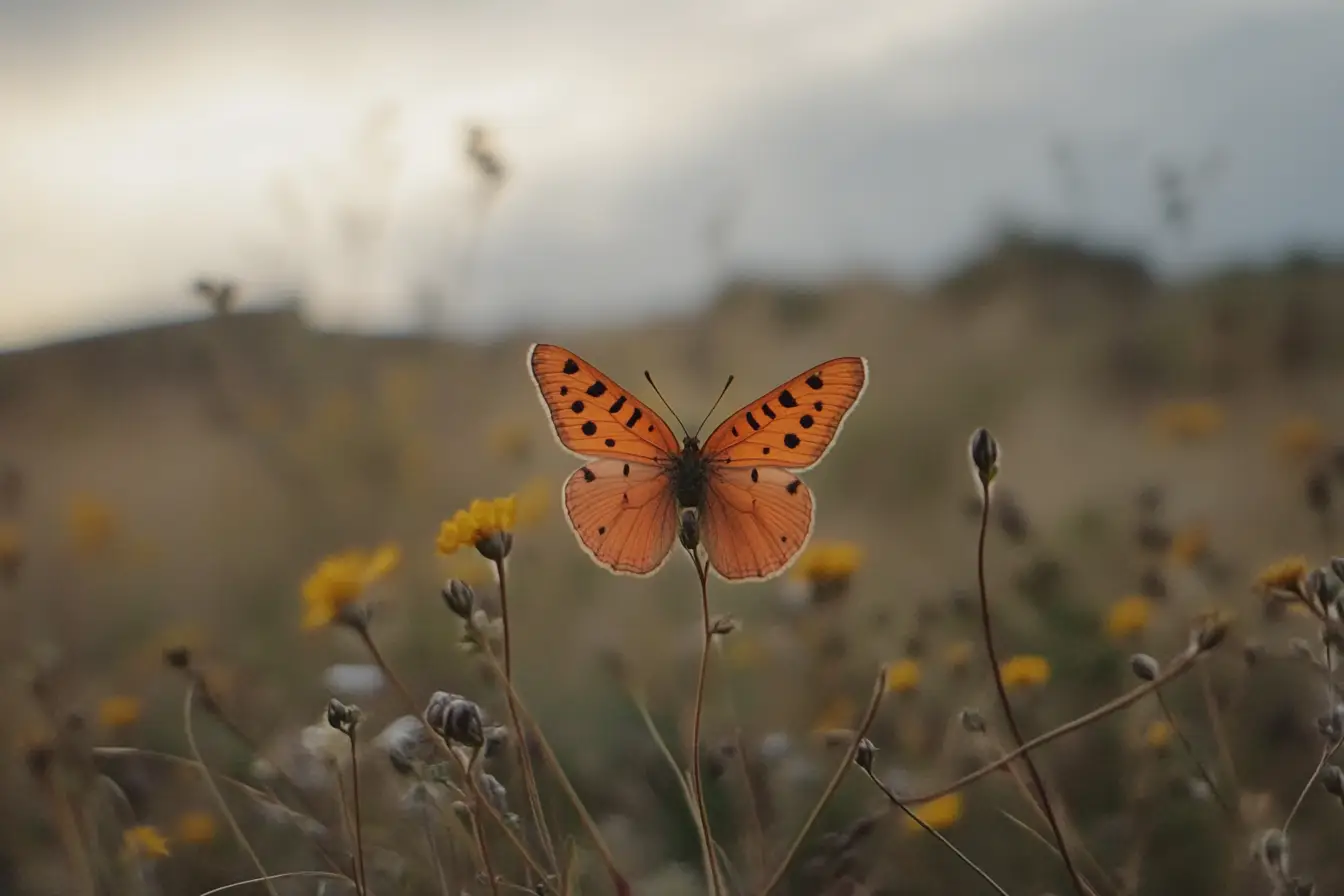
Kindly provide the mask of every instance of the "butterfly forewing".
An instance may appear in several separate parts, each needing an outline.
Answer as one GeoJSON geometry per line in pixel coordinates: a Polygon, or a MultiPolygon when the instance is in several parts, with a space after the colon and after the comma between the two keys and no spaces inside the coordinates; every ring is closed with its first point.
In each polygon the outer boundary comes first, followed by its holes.
{"type": "Polygon", "coordinates": [[[724,466],[711,468],[707,481],[706,500],[700,517],[701,539],[712,567],[723,578],[733,580],[769,578],[784,570],[810,538],[814,516],[813,498],[807,486],[793,473],[780,467],[743,467],[724,466]]]}
{"type": "Polygon", "coordinates": [[[650,464],[609,459],[597,459],[587,463],[568,478],[564,490],[564,502],[567,519],[581,543],[596,562],[612,571],[645,576],[657,570],[670,553],[677,531],[676,504],[669,475],[664,468],[650,464]]]}
{"type": "Polygon", "coordinates": [[[856,405],[866,386],[868,364],[860,357],[846,357],[831,360],[812,368],[739,410],[718,426],[705,442],[704,453],[710,461],[725,462],[735,467],[749,464],[803,470],[818,462],[828,450],[848,413],[856,405]]]}
{"type": "Polygon", "coordinates": [[[529,351],[529,368],[540,396],[549,413],[556,435],[564,447],[581,456],[651,462],[664,461],[681,450],[677,438],[661,417],[586,361],[559,346],[538,344],[529,351]]]}

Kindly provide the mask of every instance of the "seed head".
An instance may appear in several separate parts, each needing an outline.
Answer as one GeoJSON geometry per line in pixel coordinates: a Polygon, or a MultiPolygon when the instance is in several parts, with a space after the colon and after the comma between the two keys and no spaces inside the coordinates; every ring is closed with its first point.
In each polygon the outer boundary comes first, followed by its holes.
{"type": "Polygon", "coordinates": [[[874,759],[877,749],[874,743],[869,739],[865,737],[860,740],[854,759],[854,763],[867,772],[872,773],[874,759]]]}
{"type": "Polygon", "coordinates": [[[1160,672],[1160,666],[1157,660],[1148,654],[1138,653],[1130,657],[1130,668],[1134,675],[1141,680],[1149,682],[1155,680],[1160,672]]]}
{"type": "Polygon", "coordinates": [[[1285,834],[1277,829],[1270,829],[1260,833],[1255,845],[1255,852],[1260,861],[1263,871],[1270,880],[1277,882],[1286,880],[1289,875],[1288,842],[1285,834]]]}
{"type": "Polygon", "coordinates": [[[1344,583],[1344,557],[1335,557],[1330,562],[1330,567],[1336,578],[1344,583]]]}
{"type": "Polygon", "coordinates": [[[450,742],[455,742],[474,749],[484,747],[484,727],[481,709],[477,704],[461,696],[440,691],[432,696],[425,712],[425,720],[431,729],[450,742]]]}
{"type": "Polygon", "coordinates": [[[1199,627],[1194,635],[1194,643],[1199,653],[1208,652],[1219,646],[1226,637],[1229,627],[1229,621],[1220,615],[1213,615],[1202,620],[1199,627]]]}
{"type": "Polygon", "coordinates": [[[679,536],[681,544],[687,551],[695,552],[698,547],[700,538],[700,531],[698,519],[698,512],[693,508],[686,508],[681,511],[679,530],[679,536]]]}
{"type": "Polygon", "coordinates": [[[331,698],[327,707],[327,721],[331,728],[338,730],[347,735],[353,736],[355,730],[362,718],[362,713],[358,707],[353,705],[347,705],[335,698],[331,698]]]}
{"type": "Polygon", "coordinates": [[[443,599],[449,610],[464,621],[470,621],[475,605],[475,592],[469,584],[459,579],[450,579],[444,585],[441,594],[443,599]]]}
{"type": "Polygon", "coordinates": [[[982,715],[977,709],[968,707],[961,710],[958,715],[958,719],[963,729],[970,733],[979,734],[986,732],[986,723],[982,715]]]}
{"type": "Polygon", "coordinates": [[[711,636],[723,636],[733,633],[740,625],[735,618],[729,615],[715,617],[711,622],[710,629],[711,636]]]}
{"type": "Polygon", "coordinates": [[[971,461],[982,486],[987,488],[996,476],[998,471],[1000,452],[998,444],[992,435],[985,428],[977,428],[971,437],[969,449],[971,461]]]}
{"type": "Polygon", "coordinates": [[[1344,770],[1333,764],[1327,764],[1322,770],[1319,776],[1320,781],[1325,790],[1344,801],[1344,770]]]}

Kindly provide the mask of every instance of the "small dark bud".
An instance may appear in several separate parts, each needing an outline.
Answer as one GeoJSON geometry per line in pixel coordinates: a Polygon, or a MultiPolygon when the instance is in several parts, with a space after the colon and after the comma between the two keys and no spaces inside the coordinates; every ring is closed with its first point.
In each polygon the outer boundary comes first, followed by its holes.
{"type": "Polygon", "coordinates": [[[1159,661],[1147,654],[1139,653],[1131,656],[1129,661],[1131,670],[1136,677],[1147,682],[1151,682],[1157,678],[1160,671],[1159,661]]]}
{"type": "Polygon", "coordinates": [[[860,740],[854,759],[855,764],[867,772],[872,773],[873,764],[877,748],[871,740],[865,737],[860,740]]]}
{"type": "Polygon", "coordinates": [[[501,562],[510,554],[513,544],[513,534],[506,531],[496,531],[476,542],[476,548],[483,557],[494,562],[501,562]]]}
{"type": "Polygon", "coordinates": [[[1337,742],[1344,738],[1344,703],[1337,703],[1330,712],[1317,718],[1317,724],[1318,732],[1328,741],[1337,742]]]}
{"type": "Polygon", "coordinates": [[[999,446],[991,434],[985,428],[979,428],[972,434],[970,442],[970,457],[974,468],[983,487],[987,487],[997,475],[1000,455],[999,446]]]}
{"type": "Polygon", "coordinates": [[[475,592],[469,584],[459,579],[450,579],[444,586],[441,593],[443,600],[452,613],[465,621],[469,621],[475,606],[475,592]]]}
{"type": "Polygon", "coordinates": [[[1257,840],[1255,851],[1265,873],[1272,880],[1279,881],[1288,877],[1288,844],[1286,836],[1279,829],[1270,829],[1261,833],[1257,840]]]}
{"type": "Polygon", "coordinates": [[[481,709],[477,704],[461,696],[439,691],[432,696],[425,712],[425,721],[432,729],[446,740],[477,749],[485,745],[484,726],[481,709]]]}
{"type": "Polygon", "coordinates": [[[965,708],[960,711],[958,715],[958,719],[963,729],[970,733],[978,734],[986,732],[986,724],[982,715],[977,709],[971,708],[965,708]]]}
{"type": "Polygon", "coordinates": [[[185,646],[174,646],[166,649],[163,654],[164,661],[170,668],[181,670],[189,668],[191,664],[191,652],[189,648],[185,646]]]}
{"type": "Polygon", "coordinates": [[[738,624],[735,618],[729,615],[725,615],[714,618],[711,622],[710,629],[710,636],[722,636],[730,634],[738,628],[738,624]]]}
{"type": "Polygon", "coordinates": [[[327,720],[330,727],[352,736],[362,717],[362,713],[357,706],[343,704],[339,699],[332,698],[329,702],[327,708],[327,720]]]}
{"type": "Polygon", "coordinates": [[[1199,652],[1205,652],[1213,650],[1223,642],[1227,635],[1229,626],[1226,620],[1221,618],[1211,618],[1202,623],[1195,636],[1195,643],[1199,652]]]}
{"type": "Polygon", "coordinates": [[[695,552],[699,545],[700,534],[697,510],[691,508],[682,509],[680,518],[679,533],[680,542],[687,551],[695,552]]]}
{"type": "Polygon", "coordinates": [[[47,777],[55,760],[56,751],[53,745],[49,743],[42,743],[28,749],[25,754],[25,759],[29,772],[35,779],[42,780],[47,777]]]}

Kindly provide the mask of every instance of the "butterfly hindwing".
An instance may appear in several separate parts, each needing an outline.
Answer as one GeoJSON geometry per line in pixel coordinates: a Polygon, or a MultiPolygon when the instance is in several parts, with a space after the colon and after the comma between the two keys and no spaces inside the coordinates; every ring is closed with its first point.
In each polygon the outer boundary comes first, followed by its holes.
{"type": "Polygon", "coordinates": [[[704,454],[708,459],[729,462],[733,467],[748,465],[804,470],[818,462],[830,447],[846,416],[862,396],[867,380],[867,363],[862,357],[846,357],[831,360],[812,368],[739,410],[717,427],[704,443],[704,454]]]}
{"type": "Polygon", "coordinates": [[[529,350],[529,369],[540,396],[547,409],[557,437],[563,446],[580,456],[603,457],[645,462],[664,460],[679,452],[681,447],[675,435],[660,416],[593,366],[567,350],[554,345],[538,344],[529,350]]]}
{"type": "Polygon", "coordinates": [[[677,531],[676,503],[669,476],[664,468],[640,462],[604,458],[590,461],[571,475],[564,486],[564,503],[567,519],[583,547],[597,563],[615,572],[646,576],[657,570],[670,554],[677,531]]]}
{"type": "Polygon", "coordinates": [[[713,569],[723,578],[730,580],[767,579],[783,571],[809,540],[813,526],[814,504],[811,492],[795,474],[780,467],[714,466],[708,475],[705,501],[700,518],[701,540],[713,569]]]}

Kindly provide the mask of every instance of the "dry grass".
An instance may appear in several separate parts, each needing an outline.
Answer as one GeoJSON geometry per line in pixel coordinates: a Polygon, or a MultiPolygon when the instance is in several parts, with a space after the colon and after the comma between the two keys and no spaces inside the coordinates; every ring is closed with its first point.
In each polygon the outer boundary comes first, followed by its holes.
{"type": "Polygon", "coordinates": [[[1143,302],[1036,303],[1012,283],[974,282],[982,301],[907,301],[880,283],[838,284],[821,299],[745,286],[703,315],[628,332],[542,333],[486,346],[313,334],[290,314],[235,316],[0,357],[4,429],[0,573],[4,573],[0,738],[10,749],[0,810],[0,890],[40,893],[198,893],[250,879],[253,893],[517,893],[706,893],[891,893],[1286,893],[1309,877],[1326,893],[1344,884],[1330,851],[1344,811],[1329,791],[1334,705],[1334,572],[1255,585],[1263,566],[1300,553],[1306,574],[1337,554],[1341,368],[1318,334],[1344,331],[1337,270],[1242,274],[1143,302]],[[524,346],[535,337],[563,342],[633,387],[648,367],[683,416],[693,417],[728,372],[753,396],[810,362],[842,353],[869,355],[873,384],[833,453],[806,477],[818,495],[818,538],[857,544],[857,569],[734,587],[708,580],[709,613],[741,624],[709,639],[703,702],[694,700],[704,627],[693,564],[677,561],[650,581],[610,577],[578,551],[555,503],[572,461],[552,444],[523,367],[524,346]],[[373,613],[302,632],[300,585],[326,554],[395,542],[402,563],[357,594],[373,613]],[[1015,749],[984,654],[976,570],[980,509],[965,440],[984,424],[1004,448],[987,528],[985,583],[999,656],[1041,656],[1004,682],[1028,753],[1015,749]],[[516,493],[521,504],[507,564],[508,688],[497,569],[470,551],[436,555],[437,524],[474,498],[516,493]],[[422,716],[436,690],[462,696],[430,736],[401,742],[395,767],[381,732],[402,715],[422,716]],[[335,663],[384,665],[380,688],[333,691],[323,672],[335,663]],[[437,595],[449,575],[473,582],[478,612],[458,619],[437,595]],[[1155,682],[1134,677],[1131,654],[1158,658],[1155,682]],[[884,665],[905,659],[894,688],[872,690],[884,665]],[[1227,638],[1206,653],[1197,643],[1227,620],[1227,638]],[[689,775],[693,730],[699,729],[702,776],[689,775]]]}

